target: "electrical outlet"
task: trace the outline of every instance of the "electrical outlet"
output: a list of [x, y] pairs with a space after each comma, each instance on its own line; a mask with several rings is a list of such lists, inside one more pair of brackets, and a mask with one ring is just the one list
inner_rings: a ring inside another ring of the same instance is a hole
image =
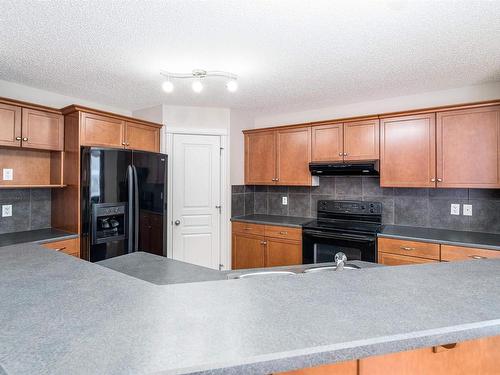
[[13, 169], [8, 168], [4, 168], [3, 171], [3, 180], [6, 181], [12, 181], [13, 179]]
[[463, 215], [466, 216], [472, 216], [472, 205], [470, 204], [464, 204], [463, 207]]
[[460, 215], [460, 204], [451, 204], [451, 210], [450, 214], [453, 215]]
[[282, 205], [287, 205], [288, 203], [288, 198], [285, 196], [283, 196], [282, 199]]
[[11, 217], [12, 215], [12, 205], [2, 205], [2, 217]]

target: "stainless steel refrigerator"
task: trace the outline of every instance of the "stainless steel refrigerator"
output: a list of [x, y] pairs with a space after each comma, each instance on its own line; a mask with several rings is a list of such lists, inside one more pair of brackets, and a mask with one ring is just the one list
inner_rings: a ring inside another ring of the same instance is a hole
[[83, 147], [81, 155], [81, 205], [82, 221], [81, 254], [82, 258], [94, 262], [137, 251], [143, 251], [159, 255], [166, 255], [166, 239], [167, 155], [157, 153], [89, 147]]

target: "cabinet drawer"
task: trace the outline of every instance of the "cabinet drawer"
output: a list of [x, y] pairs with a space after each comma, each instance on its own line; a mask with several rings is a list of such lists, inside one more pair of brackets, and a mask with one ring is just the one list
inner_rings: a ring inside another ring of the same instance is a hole
[[66, 254], [75, 256], [80, 258], [80, 245], [79, 238], [75, 238], [71, 239], [52, 242], [41, 244], [41, 246], [58, 251], [60, 251]]
[[283, 226], [277, 226], [265, 225], [265, 236], [268, 237], [279, 238], [293, 240], [302, 240], [302, 228], [294, 228]]
[[262, 235], [262, 237], [265, 233], [265, 226], [260, 224], [247, 223], [243, 222], [233, 222], [232, 224], [233, 232], [238, 233], [244, 233], [249, 234]]
[[431, 259], [436, 260], [440, 260], [440, 245], [438, 244], [422, 242], [401, 240], [385, 238], [378, 238], [378, 251], [380, 252], [410, 256]]
[[379, 252], [378, 255], [378, 263], [389, 266], [406, 265], [416, 264], [429, 263], [438, 262], [435, 260], [428, 259], [422, 258], [403, 255], [394, 254]]
[[500, 258], [500, 251], [483, 249], [467, 247], [447, 245], [441, 245], [441, 261], [455, 261], [464, 260], [481, 259]]

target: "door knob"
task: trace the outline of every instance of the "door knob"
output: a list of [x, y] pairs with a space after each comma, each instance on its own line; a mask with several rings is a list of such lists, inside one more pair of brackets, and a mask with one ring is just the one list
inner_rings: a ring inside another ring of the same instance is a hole
[[19, 136], [15, 138], [18, 142], [19, 141], [21, 140], [21, 136], [20, 138]]
[[23, 137], [22, 140], [26, 142], [27, 140], [28, 142], [28, 138], [27, 137]]
[[180, 225], [180, 220], [175, 220], [174, 224], [177, 226]]

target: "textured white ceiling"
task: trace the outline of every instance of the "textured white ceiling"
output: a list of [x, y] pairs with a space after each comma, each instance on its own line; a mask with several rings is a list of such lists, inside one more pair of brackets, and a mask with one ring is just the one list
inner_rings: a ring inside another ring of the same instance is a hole
[[[159, 104], [204, 105], [267, 110], [305, 107], [323, 103], [347, 103], [500, 80], [500, 1], [406, 1], [402, 0], [372, 1], [224, 1], [44, 1], [0, 0], [0, 78], [131, 110]], [[227, 70], [240, 75], [240, 89], [235, 95], [225, 92], [223, 81], [210, 80], [201, 96], [194, 94], [186, 83], [179, 83], [171, 96], [161, 92], [159, 70], [188, 71], [194, 68]]]

